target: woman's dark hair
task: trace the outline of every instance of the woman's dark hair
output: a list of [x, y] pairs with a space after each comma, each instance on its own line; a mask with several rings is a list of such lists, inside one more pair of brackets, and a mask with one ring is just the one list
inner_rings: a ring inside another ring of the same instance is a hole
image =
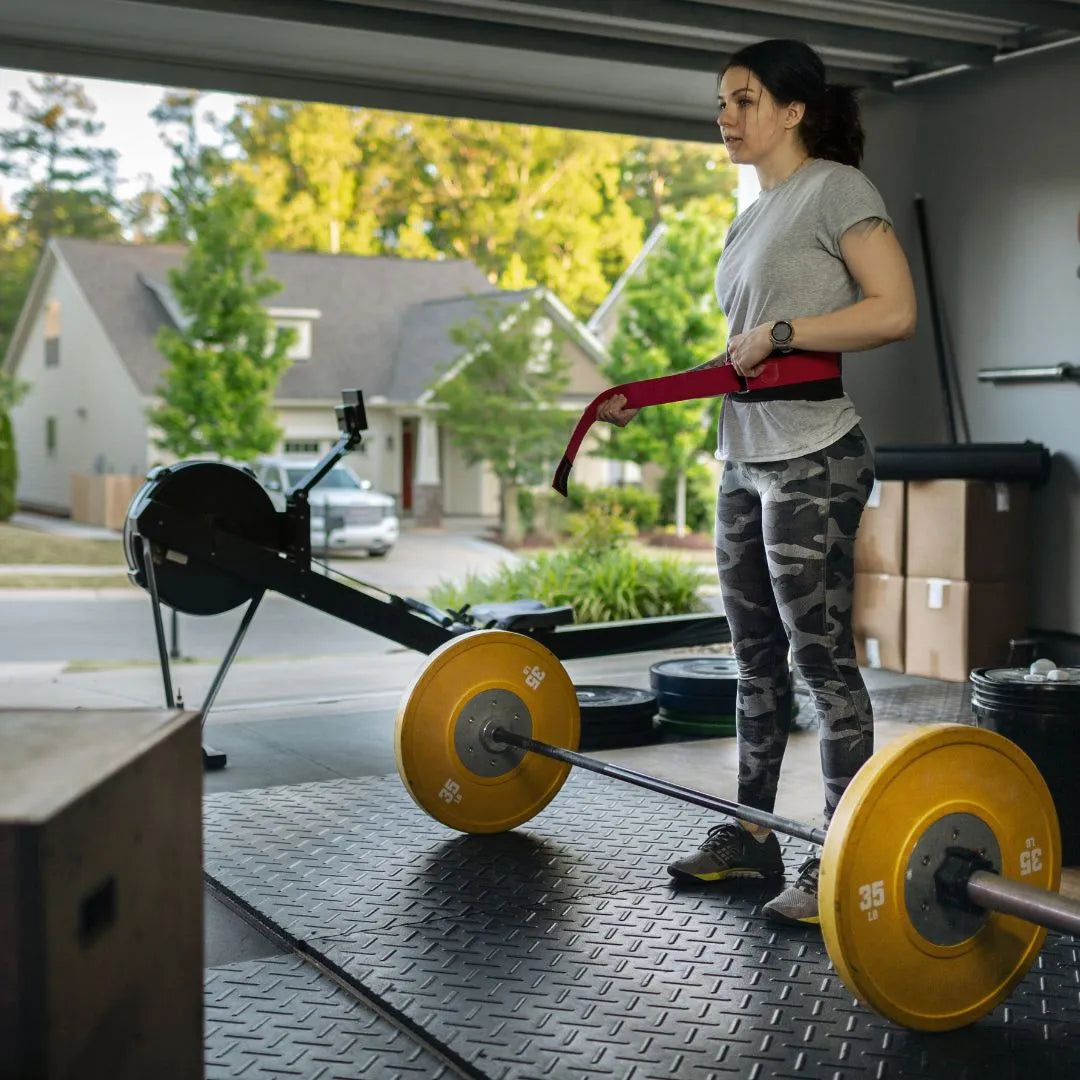
[[745, 67], [751, 71], [780, 105], [803, 102], [806, 111], [799, 128], [799, 134], [810, 156], [856, 166], [861, 163], [865, 139], [855, 87], [826, 83], [824, 63], [815, 51], [802, 41], [775, 39], [755, 43], [741, 49], [730, 57], [723, 71], [736, 67]]

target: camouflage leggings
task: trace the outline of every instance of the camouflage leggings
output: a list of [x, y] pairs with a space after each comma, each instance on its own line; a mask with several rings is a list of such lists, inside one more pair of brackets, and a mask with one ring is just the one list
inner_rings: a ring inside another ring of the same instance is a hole
[[872, 454], [861, 429], [857, 426], [825, 449], [786, 461], [759, 463], [726, 462], [717, 505], [716, 552], [721, 589], [739, 670], [737, 725], [739, 766], [738, 801], [772, 812], [790, 724], [791, 681], [787, 651], [810, 689], [820, 721], [820, 752], [825, 792], [827, 823], [852, 776], [874, 750], [871, 703], [856, 662], [851, 620], [854, 573], [854, 536], [873, 481]]

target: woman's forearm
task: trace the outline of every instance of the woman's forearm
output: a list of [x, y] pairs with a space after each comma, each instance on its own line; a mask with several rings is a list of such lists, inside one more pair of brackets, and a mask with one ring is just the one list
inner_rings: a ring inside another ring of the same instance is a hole
[[865, 298], [848, 307], [837, 310], [824, 315], [795, 318], [791, 320], [794, 333], [792, 346], [795, 350], [850, 352], [870, 349], [909, 338], [914, 334], [916, 314], [914, 302], [910, 303], [889, 298], [876, 296]]

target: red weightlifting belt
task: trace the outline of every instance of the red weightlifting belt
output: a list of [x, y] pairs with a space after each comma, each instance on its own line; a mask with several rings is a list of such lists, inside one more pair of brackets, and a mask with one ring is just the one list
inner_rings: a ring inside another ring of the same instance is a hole
[[767, 359], [759, 375], [746, 379], [729, 364], [628, 383], [609, 388], [595, 398], [584, 411], [575, 428], [551, 484], [557, 492], [566, 497], [569, 477], [577, 452], [586, 434], [596, 420], [599, 406], [614, 395], [625, 395], [628, 409], [724, 395], [753, 395], [748, 400], [768, 400], [773, 389], [805, 383], [817, 383], [829, 380], [839, 383], [841, 368], [840, 353], [791, 353], [779, 358]]

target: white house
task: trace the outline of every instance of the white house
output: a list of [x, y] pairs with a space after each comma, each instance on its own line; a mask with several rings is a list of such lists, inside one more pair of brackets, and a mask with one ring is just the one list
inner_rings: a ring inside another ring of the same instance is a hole
[[[496, 516], [498, 485], [485, 468], [467, 466], [441, 427], [428, 391], [441, 369], [463, 358], [448, 332], [492, 302], [507, 306], [508, 315], [539, 291], [548, 317], [564, 329], [571, 379], [564, 405], [578, 411], [607, 384], [599, 368], [605, 357], [599, 341], [547, 290], [509, 292], [493, 289], [480, 269], [468, 260], [426, 260], [278, 252], [267, 254], [268, 272], [284, 285], [267, 305], [276, 322], [297, 330], [291, 366], [280, 382], [276, 402], [283, 454], [323, 453], [338, 436], [333, 408], [345, 387], [363, 390], [370, 426], [362, 447], [349, 461], [360, 475], [398, 498], [401, 509], [424, 520], [439, 515]], [[72, 477], [89, 474], [143, 474], [164, 457], [154, 446], [146, 413], [155, 396], [165, 364], [154, 343], [159, 327], [183, 318], [168, 286], [168, 273], [184, 256], [184, 247], [122, 244], [65, 238], [48, 243], [13, 336], [3, 367], [31, 385], [29, 394], [12, 413], [21, 470], [17, 496], [22, 505], [57, 513], [70, 513]], [[589, 454], [607, 433], [597, 432], [580, 455], [574, 478], [588, 484], [607, 483], [610, 463]], [[498, 419], [493, 417], [493, 439], [498, 437]]]

